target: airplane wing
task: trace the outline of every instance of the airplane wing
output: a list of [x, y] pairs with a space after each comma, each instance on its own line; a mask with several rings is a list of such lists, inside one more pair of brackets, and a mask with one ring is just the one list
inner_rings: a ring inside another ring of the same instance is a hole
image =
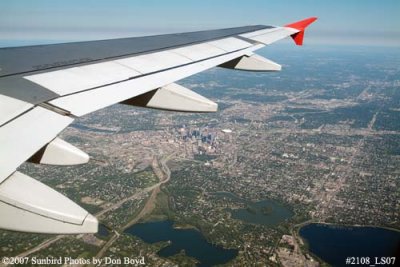
[[217, 104], [175, 83], [176, 81], [216, 66], [247, 71], [279, 71], [281, 66], [254, 53], [254, 51], [290, 35], [298, 46], [302, 44], [305, 28], [317, 18], [310, 18], [281, 27], [261, 25], [186, 33], [96, 41], [8, 48], [0, 48], [0, 228], [18, 231], [48, 233], [93, 233], [98, 231], [98, 220], [82, 208], [58, 192], [17, 170], [20, 165], [26, 161], [42, 164], [63, 165], [83, 164], [89, 160], [89, 156], [84, 152], [56, 136], [77, 118], [116, 103], [160, 109], [193, 112], [216, 112]]

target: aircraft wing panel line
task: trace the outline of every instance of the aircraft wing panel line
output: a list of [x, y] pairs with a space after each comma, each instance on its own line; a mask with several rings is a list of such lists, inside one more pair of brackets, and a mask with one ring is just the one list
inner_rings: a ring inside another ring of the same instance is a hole
[[51, 104], [69, 111], [74, 115], [79, 117], [94, 111], [105, 107], [145, 93], [154, 89], [165, 86], [179, 80], [221, 64], [243, 55], [247, 53], [263, 47], [261, 44], [234, 52], [225, 54], [221, 56], [217, 56], [207, 59], [162, 71], [141, 76], [134, 79], [113, 84], [69, 95], [50, 101]]
[[70, 68], [43, 73], [25, 76], [24, 78], [62, 96], [119, 82], [134, 78], [146, 74], [150, 74], [159, 71], [192, 63], [233, 52], [249, 47], [252, 45], [236, 38], [216, 40], [211, 43], [198, 44], [159, 52], [131, 57], [105, 62]]
[[3, 95], [0, 94], [0, 127], [1, 127], [9, 122], [27, 111], [33, 107], [33, 105], [27, 102], [10, 97]]
[[[141, 74], [141, 73], [121, 64], [112, 61], [110, 62], [106, 62], [90, 65], [65, 69], [44, 73], [26, 76], [24, 78], [42, 86], [60, 95], [65, 95], [70, 93], [77, 92], [90, 88], [96, 87], [122, 80], [126, 80], [132, 78]], [[108, 73], [104, 73], [106, 68], [108, 68]]]
[[[1, 67], [0, 77], [21, 74], [27, 74], [36, 71], [52, 71], [58, 68], [66, 68], [84, 64], [85, 65], [104, 60], [110, 61], [120, 57], [129, 57], [163, 51], [179, 47], [212, 41], [239, 35], [245, 33], [257, 31], [261, 29], [272, 28], [272, 26], [258, 25], [203, 31], [172, 34], [104, 40], [42, 45], [0, 49]], [[18, 63], [14, 59], [19, 58]]]
[[218, 56], [223, 54], [227, 52], [226, 51], [216, 47], [207, 43], [201, 43], [203, 44], [199, 44], [188, 46], [183, 47], [170, 50], [169, 51], [182, 56], [191, 60], [194, 62], [208, 58]]
[[257, 32], [239, 35], [242, 37], [250, 39], [267, 45], [277, 41], [283, 39], [296, 33], [300, 31], [299, 30], [291, 28], [285, 27], [279, 27], [271, 29], [263, 30]]
[[192, 63], [192, 60], [180, 55], [171, 52], [171, 50], [167, 50], [169, 51], [165, 51], [133, 57], [116, 60], [115, 62], [124, 66], [135, 70], [142, 74], [152, 73], [153, 72], [163, 70], [163, 69], [173, 67], [184, 64]]
[[0, 183], [15, 171], [18, 166], [19, 166], [45, 145], [52, 140], [66, 127], [74, 120], [68, 116], [63, 116], [41, 107], [36, 107], [0, 128], [0, 142], [1, 146], [0, 153]]
[[234, 36], [236, 37], [231, 37], [224, 39], [217, 40], [208, 42], [208, 44], [212, 45], [225, 51], [226, 52], [231, 52], [240, 49], [242, 49], [250, 47], [252, 44], [239, 38], [237, 37], [239, 36]]
[[[255, 50], [262, 48], [265, 45], [259, 44], [256, 45], [248, 48], [244, 50], [245, 49], [239, 49], [235, 51], [230, 52], [204, 59], [193, 62], [194, 61], [188, 61], [188, 62], [181, 65], [166, 68], [146, 73], [141, 74], [124, 80], [116, 81], [111, 83], [96, 87], [81, 90], [77, 92], [73, 92], [66, 94], [61, 97], [57, 98], [54, 100], [49, 101], [49, 103], [55, 103], [57, 99], [84, 92], [98, 89], [104, 87], [126, 82], [131, 80], [138, 79], [139, 79], [146, 76], [153, 75], [154, 75], [161, 72], [179, 68], [198, 63], [200, 64], [205, 61], [215, 58], [228, 55], [234, 53], [241, 51], [244, 51], [243, 54], [248, 54]], [[132, 64], [128, 63], [123, 63], [119, 61], [118, 62], [119, 64], [123, 64], [132, 69], [135, 68], [136, 71], [139, 72], [140, 68], [139, 66], [133, 66]], [[239, 57], [242, 56], [239, 54], [235, 54]], [[212, 66], [210, 67], [218, 66], [218, 63], [217, 65]]]

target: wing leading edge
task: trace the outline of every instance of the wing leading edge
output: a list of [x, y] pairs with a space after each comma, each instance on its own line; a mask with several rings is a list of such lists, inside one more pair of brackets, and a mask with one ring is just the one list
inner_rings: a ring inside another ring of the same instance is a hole
[[41, 164], [66, 165], [82, 164], [88, 161], [87, 154], [56, 136], [76, 118], [113, 104], [120, 103], [158, 109], [192, 112], [216, 112], [217, 104], [175, 83], [176, 81], [216, 66], [233, 69], [251, 71], [280, 71], [282, 66], [253, 53], [258, 49], [291, 35], [297, 45], [302, 45], [305, 28], [317, 18], [310, 18], [305, 20], [280, 27], [260, 25], [200, 32], [64, 44], [0, 49], [0, 214], [0, 228], [19, 231], [49, 233], [96, 233], [98, 224], [97, 219], [58, 192], [15, 170], [24, 162], [28, 161]]

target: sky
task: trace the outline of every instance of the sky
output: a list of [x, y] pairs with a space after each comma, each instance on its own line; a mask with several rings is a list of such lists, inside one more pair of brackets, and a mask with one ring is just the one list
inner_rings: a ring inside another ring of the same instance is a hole
[[212, 29], [259, 24], [280, 26], [312, 16], [316, 16], [320, 19], [312, 25], [306, 33], [305, 43], [313, 44], [380, 46], [393, 46], [400, 47], [400, 0], [262, 0], [154, 0], [87, 0], [0, 0], [0, 45], [44, 43], [105, 39], [199, 30]]

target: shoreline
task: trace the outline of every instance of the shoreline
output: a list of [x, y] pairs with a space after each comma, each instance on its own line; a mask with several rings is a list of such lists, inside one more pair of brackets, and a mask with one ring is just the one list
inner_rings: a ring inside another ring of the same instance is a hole
[[400, 229], [390, 227], [386, 226], [368, 225], [350, 224], [343, 224], [326, 222], [312, 221], [306, 221], [306, 222], [295, 225], [294, 228], [298, 228], [298, 230], [301, 228], [310, 224], [319, 224], [329, 226], [335, 226], [345, 228], [359, 228], [363, 227], [378, 228], [389, 230], [397, 232], [400, 232]]
[[300, 245], [300, 249], [304, 255], [307, 254], [311, 256], [319, 262], [323, 264], [328, 264], [329, 267], [330, 265], [312, 252], [311, 252], [309, 248], [309, 244], [308, 240], [301, 236], [300, 231], [300, 229], [306, 226], [313, 224], [319, 225], [327, 227], [348, 228], [378, 228], [382, 229], [396, 232], [400, 233], [400, 229], [393, 228], [384, 226], [369, 225], [347, 224], [342, 224], [325, 222], [321, 222], [310, 220], [294, 225], [292, 229], [295, 231], [295, 237], [301, 246]]

